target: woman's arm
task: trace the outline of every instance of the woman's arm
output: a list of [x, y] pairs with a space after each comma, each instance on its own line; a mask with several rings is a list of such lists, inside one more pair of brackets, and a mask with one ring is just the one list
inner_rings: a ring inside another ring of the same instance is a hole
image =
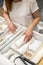
[[39, 10], [38, 10], [32, 14], [33, 16], [33, 20], [30, 26], [27, 27], [30, 28], [32, 31], [34, 29], [37, 24], [38, 24], [40, 19]]
[[3, 13], [4, 18], [6, 19], [8, 25], [11, 21], [11, 20], [7, 11], [4, 10]]
[[38, 23], [40, 19], [39, 11], [37, 11], [32, 14], [33, 16], [34, 17], [32, 22], [28, 27], [24, 34], [26, 35], [24, 40], [27, 42], [28, 41], [32, 38], [32, 34], [33, 30]]
[[14, 32], [16, 29], [16, 27], [12, 22], [7, 11], [4, 10], [3, 15], [6, 20], [6, 21], [11, 32]]

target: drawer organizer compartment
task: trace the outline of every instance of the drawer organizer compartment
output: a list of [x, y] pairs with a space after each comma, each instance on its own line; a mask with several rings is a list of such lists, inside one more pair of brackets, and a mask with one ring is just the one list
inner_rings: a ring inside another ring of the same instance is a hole
[[39, 24], [35, 27], [34, 31], [35, 31], [37, 35], [38, 33], [38, 35], [43, 37], [43, 23], [39, 22]]
[[[11, 31], [9, 31], [8, 27], [6, 25], [3, 21], [0, 25], [1, 25], [1, 28], [3, 26], [3, 28], [5, 27], [7, 27], [7, 28], [6, 28], [3, 30], [3, 29], [1, 29], [1, 33], [0, 33], [0, 52], [6, 46], [9, 44], [10, 41], [11, 41], [14, 39], [22, 32], [23, 29], [22, 26], [20, 26], [19, 24], [14, 23], [16, 25], [17, 28], [16, 31], [13, 33]], [[6, 30], [6, 31], [5, 31]]]

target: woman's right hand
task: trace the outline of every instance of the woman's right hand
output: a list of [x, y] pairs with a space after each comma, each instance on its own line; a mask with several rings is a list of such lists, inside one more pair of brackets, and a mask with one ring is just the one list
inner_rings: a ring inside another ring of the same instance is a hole
[[10, 22], [8, 26], [10, 31], [13, 32], [15, 32], [17, 28], [18, 27], [14, 26], [16, 25]]

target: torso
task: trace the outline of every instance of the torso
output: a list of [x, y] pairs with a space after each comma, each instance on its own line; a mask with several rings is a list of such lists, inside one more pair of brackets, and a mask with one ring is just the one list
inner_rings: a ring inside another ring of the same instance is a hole
[[33, 19], [30, 9], [30, 0], [28, 3], [28, 0], [22, 0], [22, 1], [17, 3], [13, 3], [12, 7], [12, 11], [9, 13], [11, 18], [13, 21], [18, 23], [24, 26], [26, 26], [30, 25]]

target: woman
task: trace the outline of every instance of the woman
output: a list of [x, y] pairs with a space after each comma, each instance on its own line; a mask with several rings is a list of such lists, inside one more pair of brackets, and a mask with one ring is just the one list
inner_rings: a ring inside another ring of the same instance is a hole
[[27, 29], [24, 33], [25, 35], [25, 39], [24, 39], [26, 42], [30, 40], [32, 37], [32, 33], [34, 28], [38, 23], [40, 19], [39, 10], [36, 0], [5, 0], [4, 5], [3, 6], [4, 10], [3, 14], [5, 19], [6, 19], [9, 29], [13, 32], [16, 30], [16, 26], [12, 23], [12, 21], [17, 22], [19, 24], [27, 27]]

